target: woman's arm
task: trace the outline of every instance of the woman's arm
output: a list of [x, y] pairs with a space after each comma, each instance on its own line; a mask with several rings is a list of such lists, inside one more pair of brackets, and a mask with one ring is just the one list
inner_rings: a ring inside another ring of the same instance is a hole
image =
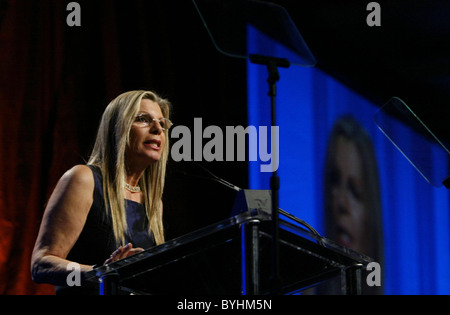
[[[55, 285], [67, 285], [66, 279], [72, 269], [67, 270], [67, 265], [71, 262], [65, 259], [78, 238], [85, 224], [88, 213], [93, 201], [94, 181], [92, 171], [86, 165], [77, 165], [65, 173], [58, 182], [49, 200], [43, 216], [39, 232], [32, 255], [31, 264], [31, 270], [33, 281], [40, 283], [49, 283]], [[81, 274], [90, 270], [92, 270], [92, 266], [84, 265], [80, 265]]]

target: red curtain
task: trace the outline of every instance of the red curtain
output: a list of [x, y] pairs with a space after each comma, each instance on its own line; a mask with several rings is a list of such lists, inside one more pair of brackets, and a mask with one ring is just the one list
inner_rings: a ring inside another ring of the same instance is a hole
[[[80, 130], [89, 120], [83, 122], [80, 118], [86, 111], [76, 103], [84, 96], [77, 92], [82, 74], [75, 70], [73, 57], [80, 51], [71, 46], [77, 35], [69, 35], [75, 31], [66, 25], [66, 1], [48, 1], [2, 1], [0, 27], [0, 58], [1, 65], [0, 86], [0, 139], [1, 143], [0, 186], [0, 241], [0, 294], [53, 294], [53, 287], [46, 285], [36, 285], [30, 279], [30, 258], [46, 201], [57, 180], [67, 168], [82, 161], [84, 143], [80, 139]], [[113, 66], [115, 60], [106, 56], [104, 63], [108, 62]], [[112, 73], [107, 73], [112, 80], [107, 82], [119, 82], [113, 79]], [[116, 91], [113, 86], [108, 86], [112, 93]], [[85, 40], [79, 43], [85, 46], [89, 41]], [[111, 48], [104, 45], [105, 52]], [[106, 20], [104, 27], [108, 27]]]
[[[44, 205], [44, 199], [48, 193], [49, 184], [53, 182], [61, 169], [52, 165], [53, 157], [50, 153], [53, 145], [61, 145], [55, 132], [56, 122], [71, 114], [67, 104], [61, 105], [63, 96], [55, 97], [55, 91], [62, 91], [64, 58], [63, 27], [58, 27], [59, 21], [64, 18], [64, 2], [44, 1], [6, 1], [2, 3], [0, 26], [0, 61], [1, 65], [0, 86], [0, 159], [0, 209], [0, 292], [6, 294], [51, 293], [53, 288], [49, 286], [37, 286], [31, 283], [30, 274], [30, 259]], [[71, 133], [66, 131], [74, 121], [68, 121], [59, 132], [64, 133], [66, 145], [73, 148], [76, 144]]]

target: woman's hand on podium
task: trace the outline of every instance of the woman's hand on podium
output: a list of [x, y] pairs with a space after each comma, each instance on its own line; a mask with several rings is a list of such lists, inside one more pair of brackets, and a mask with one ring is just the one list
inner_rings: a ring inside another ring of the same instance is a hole
[[128, 244], [124, 246], [120, 246], [117, 250], [113, 252], [109, 258], [104, 262], [104, 264], [108, 264], [116, 261], [130, 256], [138, 253], [143, 251], [145, 249], [141, 248], [133, 248], [133, 244], [129, 243]]

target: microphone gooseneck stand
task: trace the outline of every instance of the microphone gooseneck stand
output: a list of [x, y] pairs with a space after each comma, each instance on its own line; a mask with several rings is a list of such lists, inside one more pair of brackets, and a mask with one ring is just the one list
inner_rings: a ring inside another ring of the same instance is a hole
[[[191, 174], [184, 171], [179, 171], [180, 175], [201, 179], [208, 180], [216, 182], [224, 186], [237, 192], [241, 191], [243, 189], [217, 176], [205, 167], [198, 163], [194, 162], [195, 165], [203, 170], [209, 174], [209, 176], [204, 176], [196, 174]], [[322, 237], [312, 226], [303, 220], [298, 218], [286, 211], [278, 207], [278, 212], [283, 215], [290, 219], [307, 228], [311, 233], [317, 237], [317, 240], [320, 245], [324, 245], [321, 239]]]

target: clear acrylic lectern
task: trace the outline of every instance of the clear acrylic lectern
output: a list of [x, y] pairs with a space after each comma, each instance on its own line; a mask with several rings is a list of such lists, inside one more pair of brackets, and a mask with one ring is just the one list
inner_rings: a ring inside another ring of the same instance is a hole
[[[88, 274], [88, 281], [96, 283], [103, 290], [103, 294], [120, 294], [124, 293], [160, 295], [257, 295], [270, 294], [271, 254], [271, 216], [265, 211], [253, 209], [191, 233], [116, 262], [96, 268]], [[363, 280], [360, 274], [372, 259], [317, 235], [299, 225], [280, 219], [280, 248], [279, 255], [280, 262], [281, 294], [294, 294], [328, 280], [339, 278], [340, 286], [338, 294], [359, 294]]]

